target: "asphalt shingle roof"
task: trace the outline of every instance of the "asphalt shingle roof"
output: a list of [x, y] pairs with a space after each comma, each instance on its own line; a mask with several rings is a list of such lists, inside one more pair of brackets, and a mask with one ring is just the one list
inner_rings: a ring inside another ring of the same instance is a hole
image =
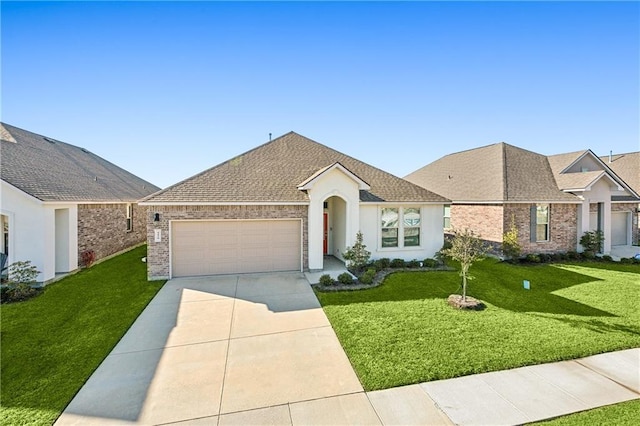
[[351, 172], [370, 185], [371, 190], [360, 190], [360, 201], [368, 202], [448, 202], [448, 200], [434, 193], [298, 134], [293, 131], [176, 184], [145, 199], [146, 202], [165, 203], [270, 202], [308, 202], [308, 196], [296, 187], [323, 169], [338, 162]]
[[612, 161], [609, 163], [609, 156], [603, 156], [599, 158], [604, 162], [637, 193], [640, 193], [640, 152], [631, 152], [633, 153], [618, 154], [612, 155]]
[[561, 191], [558, 186], [548, 160], [546, 156], [516, 147], [503, 142], [448, 155], [406, 176], [405, 179], [436, 192], [455, 201], [484, 202], [531, 201], [559, 201], [576, 202], [575, 196]]
[[136, 201], [161, 189], [144, 180], [82, 148], [36, 134], [4, 123], [0, 123], [1, 149], [0, 178], [13, 186], [42, 201], [103, 202], [123, 201], [128, 202]]

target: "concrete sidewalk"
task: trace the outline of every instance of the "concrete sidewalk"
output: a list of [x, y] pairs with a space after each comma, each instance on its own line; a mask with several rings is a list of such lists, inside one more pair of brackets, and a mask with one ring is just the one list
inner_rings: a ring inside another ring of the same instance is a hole
[[577, 360], [526, 367], [370, 392], [364, 391], [320, 305], [303, 275], [298, 274], [266, 274], [178, 279], [168, 281], [75, 397], [58, 420], [56, 425], [165, 424], [196, 425], [425, 425], [521, 424], [633, 399], [640, 398], [640, 348], [598, 355]]

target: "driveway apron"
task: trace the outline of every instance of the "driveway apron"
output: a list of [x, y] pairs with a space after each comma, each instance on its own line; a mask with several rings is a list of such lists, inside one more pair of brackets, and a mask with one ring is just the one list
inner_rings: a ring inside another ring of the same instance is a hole
[[[307, 281], [301, 273], [284, 273], [173, 279], [168, 281], [64, 411], [56, 424], [162, 424], [186, 421], [191, 424], [218, 424], [250, 421], [254, 416], [261, 419], [291, 418], [290, 407], [295, 407], [304, 417], [306, 404], [314, 405], [314, 401], [329, 397], [348, 406], [350, 398], [363, 397], [363, 390], [337, 338]], [[364, 409], [375, 424], [377, 418], [369, 403]]]

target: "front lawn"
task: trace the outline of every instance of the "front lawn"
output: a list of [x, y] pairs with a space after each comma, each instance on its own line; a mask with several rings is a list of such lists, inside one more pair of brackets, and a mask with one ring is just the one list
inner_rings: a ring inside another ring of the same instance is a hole
[[1, 393], [0, 416], [3, 424], [52, 424], [88, 378], [106, 356], [161, 287], [163, 282], [147, 282], [145, 265], [140, 259], [146, 255], [146, 245], [94, 266], [46, 287], [42, 294], [28, 301], [1, 306]]
[[[586, 263], [567, 265], [545, 265], [525, 266], [508, 264], [489, 259], [472, 266], [470, 273], [477, 278], [470, 282], [468, 294], [485, 302], [487, 309], [479, 312], [459, 311], [448, 306], [445, 299], [451, 294], [459, 291], [460, 278], [457, 272], [402, 272], [389, 275], [382, 286], [369, 290], [333, 293], [316, 293], [363, 385], [368, 391], [433, 380], [575, 358], [611, 351], [640, 346], [640, 311], [637, 306], [640, 293], [640, 267], [633, 265]], [[531, 281], [531, 290], [523, 290], [524, 279]]]
[[534, 423], [531, 425], [542, 426], [568, 426], [601, 425], [632, 426], [637, 425], [640, 418], [640, 398], [622, 403], [597, 408], [556, 418], [551, 420]]

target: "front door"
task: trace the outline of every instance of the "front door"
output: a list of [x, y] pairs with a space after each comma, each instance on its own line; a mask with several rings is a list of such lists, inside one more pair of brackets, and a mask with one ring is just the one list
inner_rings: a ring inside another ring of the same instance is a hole
[[328, 254], [328, 213], [325, 212], [323, 215], [323, 253], [324, 255]]

